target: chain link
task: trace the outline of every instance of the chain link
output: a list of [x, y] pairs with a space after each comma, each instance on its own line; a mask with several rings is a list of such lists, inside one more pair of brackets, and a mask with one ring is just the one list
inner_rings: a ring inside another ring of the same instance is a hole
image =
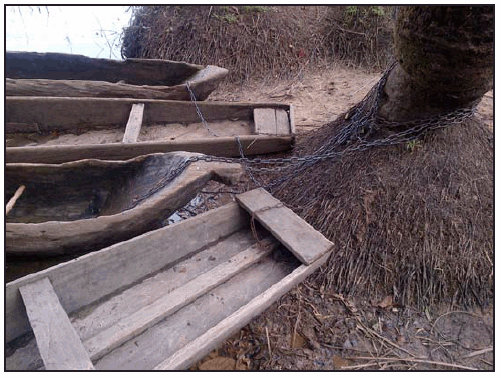
[[[395, 62], [390, 65], [381, 78], [366, 95], [363, 100], [348, 112], [345, 117], [346, 123], [339, 132], [334, 135], [311, 155], [264, 159], [260, 158], [250, 159], [245, 157], [240, 138], [236, 135], [236, 142], [239, 150], [240, 158], [232, 158], [203, 155], [191, 156], [164, 177], [146, 194], [134, 200], [130, 208], [158, 191], [179, 175], [192, 163], [200, 161], [230, 163], [239, 163], [243, 165], [247, 173], [256, 186], [270, 189], [281, 184], [295, 176], [300, 172], [322, 161], [330, 159], [336, 159], [350, 152], [358, 152], [377, 147], [401, 144], [417, 139], [427, 132], [434, 129], [443, 128], [451, 124], [458, 124], [471, 117], [475, 114], [476, 109], [460, 109], [426, 119], [403, 122], [387, 121], [377, 116], [377, 112], [380, 106], [383, 90], [389, 74], [396, 64]], [[264, 186], [253, 174], [257, 172], [262, 173], [282, 171], [287, 169], [291, 171]], [[405, 128], [404, 131], [394, 133], [382, 139], [370, 140], [370, 136], [382, 127]], [[205, 120], [197, 102], [195, 95], [187, 81], [186, 85], [196, 109], [197, 113], [208, 132], [213, 136], [217, 136], [210, 128]]]
[[191, 102], [195, 105], [197, 113], [208, 133], [213, 136], [218, 136], [216, 133], [211, 130], [202, 113], [198, 105], [198, 103], [195, 95], [190, 86], [190, 85], [189, 81], [186, 81], [186, 86], [188, 91], [189, 91]]

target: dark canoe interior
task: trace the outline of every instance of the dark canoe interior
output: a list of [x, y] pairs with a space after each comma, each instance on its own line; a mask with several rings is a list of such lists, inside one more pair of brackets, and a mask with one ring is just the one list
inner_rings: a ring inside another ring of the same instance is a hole
[[128, 84], [153, 86], [157, 85], [170, 86], [181, 84], [205, 67], [182, 62], [151, 59], [128, 59], [124, 61], [91, 58], [81, 55], [57, 53], [10, 52], [6, 52], [5, 69], [6, 77], [14, 79], [39, 79], [104, 81], [114, 83], [122, 81]]
[[159, 182], [186, 160], [185, 156], [178, 154], [157, 154], [142, 157], [126, 162], [116, 162], [89, 160], [59, 165], [31, 164], [27, 165], [7, 164], [5, 168], [5, 201], [7, 202], [21, 185], [25, 185], [26, 188], [6, 217], [6, 223], [40, 223], [50, 221], [72, 221], [106, 215], [113, 215], [134, 207], [141, 203], [141, 199], [147, 199]]

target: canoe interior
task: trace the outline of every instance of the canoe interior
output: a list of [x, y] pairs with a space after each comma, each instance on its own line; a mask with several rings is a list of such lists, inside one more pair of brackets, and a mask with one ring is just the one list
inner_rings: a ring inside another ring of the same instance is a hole
[[[136, 142], [187, 141], [202, 138], [207, 138], [230, 137], [237, 135], [254, 135], [254, 123], [250, 120], [214, 120], [207, 123], [209, 130], [203, 122], [183, 123], [168, 123], [143, 126]], [[123, 128], [110, 129], [109, 126], [101, 127], [97, 126], [79, 129], [74, 132], [69, 131], [32, 133], [6, 134], [6, 147], [38, 146], [39, 145], [53, 146], [60, 145], [81, 145], [98, 144], [121, 143], [124, 136], [125, 124]]]
[[153, 85], [172, 86], [180, 84], [204, 68], [203, 66], [180, 62], [151, 59], [129, 59], [122, 61], [92, 58], [80, 55], [57, 53], [10, 52], [6, 52], [5, 69], [6, 77], [14, 79], [39, 79], [104, 81], [115, 83], [122, 81], [128, 84], [139, 85]]
[[88, 145], [121, 143], [129, 116], [134, 105], [138, 103], [145, 104], [141, 128], [137, 142], [182, 142], [193, 140], [260, 134], [254, 121], [254, 110], [262, 108], [275, 109], [288, 118], [286, 130], [273, 135], [294, 136], [293, 118], [290, 105], [270, 103], [255, 104], [237, 103], [215, 103], [199, 102], [198, 107], [206, 123], [201, 120], [195, 104], [185, 101], [114, 99], [34, 97], [13, 96], [6, 99], [6, 147], [73, 145]]
[[[220, 322], [291, 273], [302, 264], [291, 253], [281, 245], [273, 252], [166, 318], [101, 357], [91, 360], [97, 370], [149, 370]], [[77, 333], [85, 345], [118, 322], [127, 318], [171, 292], [186, 285], [191, 281], [215, 268], [256, 244], [256, 237], [248, 225], [250, 216], [245, 213], [240, 213], [246, 220], [237, 222], [231, 218], [225, 220], [241, 225], [229, 232], [221, 232], [222, 236], [215, 241], [191, 253], [187, 253], [175, 261], [157, 266], [155, 271], [136, 280], [133, 285], [127, 284], [107, 295], [102, 296], [85, 306], [79, 308], [69, 314], [70, 320]], [[32, 331], [8, 342], [6, 349], [6, 370], [43, 369], [43, 364]], [[273, 237], [256, 222], [257, 236], [260, 240]], [[161, 233], [162, 229], [154, 232]]]
[[17, 201], [13, 208], [6, 217], [6, 223], [38, 223], [50, 221], [72, 221], [80, 219], [93, 218], [100, 216], [117, 214], [138, 204], [137, 198], [145, 197], [158, 182], [185, 161], [186, 157], [178, 154], [156, 154], [125, 162], [111, 162], [91, 160], [83, 161], [77, 164], [47, 165], [6, 165], [5, 172], [5, 201], [9, 200], [20, 185], [25, 185], [26, 189]]

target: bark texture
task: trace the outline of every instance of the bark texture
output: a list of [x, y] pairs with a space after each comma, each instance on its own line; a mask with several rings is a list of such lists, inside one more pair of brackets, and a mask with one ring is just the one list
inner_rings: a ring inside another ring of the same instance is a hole
[[493, 87], [493, 68], [494, 6], [405, 6], [398, 9], [395, 31], [395, 53], [398, 63], [389, 76], [385, 87], [386, 101], [381, 107], [379, 113], [382, 117], [392, 121], [403, 121], [427, 118], [431, 116], [464, 107], [470, 107], [480, 100], [483, 94]]

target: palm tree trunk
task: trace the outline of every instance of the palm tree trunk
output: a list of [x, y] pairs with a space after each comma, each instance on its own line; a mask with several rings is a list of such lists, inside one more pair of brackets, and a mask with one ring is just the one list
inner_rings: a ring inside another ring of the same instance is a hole
[[398, 8], [395, 30], [395, 52], [397, 64], [388, 77], [384, 90], [383, 101], [378, 112], [379, 116], [389, 121], [406, 121], [424, 119], [461, 108], [468, 108], [474, 106], [488, 90], [492, 89], [493, 81], [493, 50], [494, 6], [404, 6]]

